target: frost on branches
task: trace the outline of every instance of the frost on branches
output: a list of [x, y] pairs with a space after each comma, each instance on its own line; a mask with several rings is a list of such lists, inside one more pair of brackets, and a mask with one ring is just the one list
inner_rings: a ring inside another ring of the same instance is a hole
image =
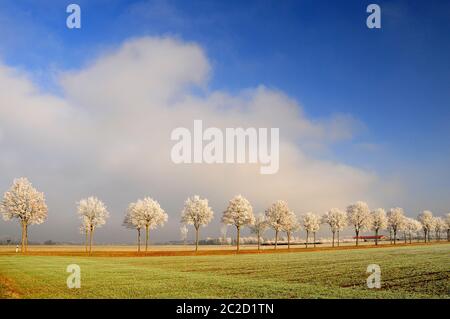
[[28, 244], [28, 225], [41, 224], [46, 220], [48, 211], [43, 193], [38, 192], [26, 178], [20, 178], [14, 180], [12, 187], [4, 195], [4, 197], [0, 204], [0, 211], [2, 214], [5, 221], [16, 219], [20, 222], [22, 230], [21, 249], [22, 252], [26, 252]]
[[360, 231], [367, 229], [370, 225], [370, 220], [371, 218], [368, 205], [366, 202], [359, 201], [347, 207], [348, 224], [353, 226], [355, 231], [356, 237], [356, 246], [358, 246], [359, 240], [359, 235]]
[[239, 251], [240, 241], [240, 231], [243, 226], [249, 225], [253, 224], [255, 220], [252, 207], [247, 199], [240, 195], [239, 195], [230, 200], [227, 209], [223, 214], [222, 219], [222, 223], [229, 225], [234, 225], [237, 230], [237, 237], [236, 241], [237, 245], [237, 251]]
[[337, 208], [332, 208], [332, 209], [325, 213], [322, 218], [322, 223], [327, 224], [329, 225], [332, 233], [332, 247], [336, 246], [335, 245], [335, 235], [337, 232], [338, 236], [338, 247], [339, 245], [339, 235], [340, 231], [344, 230], [345, 226], [346, 226], [347, 216], [345, 212]]
[[404, 212], [402, 208], [397, 207], [395, 208], [391, 208], [388, 214], [388, 225], [393, 232], [394, 245], [395, 244], [396, 244], [397, 235], [398, 231], [403, 229], [402, 228], [404, 227], [404, 223], [405, 219]]
[[290, 249], [290, 242], [292, 234], [300, 229], [300, 225], [297, 219], [297, 217], [293, 211], [289, 211], [286, 217], [284, 224], [282, 228], [283, 231], [286, 232], [288, 244], [288, 249]]
[[412, 236], [415, 235], [416, 235], [418, 239], [418, 235], [422, 229], [422, 226], [420, 222], [412, 218], [405, 218], [405, 228], [404, 226], [405, 231], [409, 238], [409, 243], [412, 243]]
[[136, 207], [136, 203], [131, 203], [128, 207], [128, 208], [125, 215], [123, 225], [128, 228], [131, 229], [135, 229], [137, 232], [138, 252], [140, 252], [141, 240], [141, 231], [145, 226], [144, 221], [141, 215], [141, 211], [139, 211]]
[[439, 242], [441, 239], [441, 232], [442, 232], [446, 230], [446, 224], [445, 220], [441, 217], [435, 217], [433, 222], [433, 226], [435, 233], [435, 240], [436, 238]]
[[387, 228], [388, 226], [388, 219], [386, 213], [386, 212], [383, 208], [379, 208], [371, 212], [370, 227], [375, 233], [375, 245], [378, 245], [378, 237], [379, 231], [381, 231]]
[[277, 247], [278, 239], [279, 232], [285, 231], [286, 225], [289, 221], [290, 216], [291, 212], [286, 202], [281, 200], [279, 200], [274, 203], [267, 209], [265, 213], [268, 225], [275, 231], [275, 245], [274, 249], [278, 248]]
[[428, 210], [425, 210], [418, 215], [418, 221], [421, 223], [424, 234], [424, 238], [425, 242], [426, 242], [428, 238], [428, 243], [430, 240], [430, 234], [433, 228], [433, 224], [434, 220], [432, 212]]
[[142, 200], [138, 200], [137, 202], [131, 204], [132, 209], [135, 210], [142, 225], [145, 229], [146, 236], [145, 243], [145, 251], [148, 251], [149, 239], [149, 233], [151, 229], [155, 229], [164, 225], [168, 221], [168, 216], [157, 201], [149, 197], [147, 197]]
[[199, 230], [200, 226], [206, 226], [212, 219], [214, 214], [212, 208], [210, 207], [207, 199], [202, 199], [197, 195], [188, 198], [185, 202], [183, 210], [181, 216], [181, 223], [191, 225], [193, 225], [196, 231], [196, 246], [195, 250], [198, 251], [199, 234]]
[[260, 244], [262, 236], [268, 227], [268, 223], [266, 217], [262, 214], [258, 214], [255, 218], [254, 224], [250, 225], [250, 227], [251, 233], [255, 234], [257, 236], [257, 240], [258, 250], [260, 250]]
[[319, 216], [311, 212], [309, 212], [302, 216], [302, 225], [304, 228], [306, 232], [306, 248], [308, 248], [309, 238], [309, 233], [313, 233], [314, 240], [313, 244], [315, 248], [316, 246], [316, 233], [320, 228], [321, 220]]
[[108, 218], [109, 214], [104, 203], [95, 197], [90, 197], [86, 199], [82, 199], [78, 204], [78, 213], [82, 221], [82, 227], [88, 230], [89, 234], [89, 253], [93, 252], [92, 251], [92, 247], [94, 231], [106, 223], [106, 218]]

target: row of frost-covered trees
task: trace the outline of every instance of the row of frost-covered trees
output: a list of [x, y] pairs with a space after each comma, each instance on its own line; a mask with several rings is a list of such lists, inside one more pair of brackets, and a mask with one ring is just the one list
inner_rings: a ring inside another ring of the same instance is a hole
[[[266, 209], [264, 214], [254, 215], [252, 206], [248, 200], [240, 195], [231, 199], [221, 218], [222, 223], [236, 227], [236, 247], [239, 252], [241, 230], [247, 226], [258, 239], [258, 250], [263, 233], [270, 228], [275, 232], [274, 248], [277, 248], [280, 233], [286, 234], [289, 249], [293, 233], [303, 229], [306, 233], [306, 248], [309, 244], [309, 239], [312, 234], [313, 239], [312, 244], [316, 245], [316, 234], [322, 225], [327, 225], [332, 232], [332, 246], [339, 245], [339, 234], [347, 227], [351, 227], [355, 233], [356, 245], [358, 245], [361, 231], [373, 230], [376, 245], [377, 245], [380, 231], [389, 230], [390, 240], [395, 244], [399, 236], [403, 236], [405, 242], [411, 242], [413, 237], [418, 238], [419, 233], [423, 234], [424, 241], [430, 241], [432, 232], [439, 241], [443, 232], [447, 232], [447, 240], [450, 241], [450, 213], [444, 217], [434, 217], [430, 211], [424, 211], [419, 214], [417, 219], [406, 217], [402, 208], [393, 208], [386, 212], [382, 207], [371, 211], [366, 203], [360, 201], [350, 205], [344, 210], [333, 208], [321, 216], [310, 212], [304, 214], [299, 217], [290, 209], [285, 201], [279, 200]], [[43, 193], [38, 192], [26, 178], [15, 179], [11, 189], [5, 193], [0, 205], [0, 210], [5, 220], [15, 219], [19, 221], [22, 231], [22, 251], [26, 253], [28, 242], [28, 227], [33, 224], [41, 224], [46, 220], [48, 211]], [[137, 230], [138, 252], [141, 246], [141, 233], [145, 232], [145, 250], [148, 250], [150, 230], [163, 226], [168, 221], [168, 216], [157, 201], [148, 197], [129, 204], [124, 219], [124, 225], [128, 228]], [[93, 237], [96, 230], [106, 223], [109, 213], [104, 203], [95, 196], [80, 200], [77, 204], [78, 213], [81, 220], [80, 232], [85, 235], [86, 252], [92, 252]], [[198, 250], [199, 234], [200, 228], [208, 225], [213, 218], [214, 213], [207, 200], [194, 195], [186, 200], [181, 215], [181, 232], [184, 237], [188, 231], [187, 225], [192, 225], [195, 230], [195, 249]]]

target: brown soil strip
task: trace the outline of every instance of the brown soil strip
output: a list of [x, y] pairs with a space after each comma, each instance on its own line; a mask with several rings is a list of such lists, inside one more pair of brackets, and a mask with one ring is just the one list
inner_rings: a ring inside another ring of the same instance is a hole
[[[172, 251], [168, 250], [164, 251], [133, 252], [127, 251], [93, 251], [90, 256], [95, 257], [148, 257], [171, 256], [199, 256], [222, 255], [264, 254], [283, 253], [294, 253], [307, 252], [328, 251], [366, 249], [381, 249], [391, 247], [429, 246], [433, 245], [448, 244], [448, 242], [435, 242], [433, 243], [424, 243], [400, 244], [392, 245], [394, 244], [370, 245], [352, 246], [328, 247], [291, 248], [265, 249], [259, 251], [256, 249], [243, 249], [238, 253], [234, 250], [227, 250], [223, 249], [215, 250], [207, 250], [191, 251], [176, 250]], [[34, 256], [88, 256], [90, 255], [83, 251], [28, 251], [25, 255]], [[15, 255], [15, 253], [9, 252], [0, 252], [0, 256], [5, 255]]]

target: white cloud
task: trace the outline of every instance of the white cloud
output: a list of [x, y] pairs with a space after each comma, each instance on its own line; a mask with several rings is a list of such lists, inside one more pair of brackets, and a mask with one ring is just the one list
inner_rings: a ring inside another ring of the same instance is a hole
[[[210, 199], [216, 214], [216, 222], [204, 234], [219, 234], [218, 217], [225, 208], [228, 200], [237, 193], [242, 193], [252, 202], [256, 210], [262, 210], [274, 200], [285, 199], [297, 213], [312, 210], [322, 212], [331, 207], [343, 207], [355, 200], [366, 200], [378, 205], [383, 202], [379, 199], [394, 196], [398, 185], [388, 185], [375, 174], [355, 167], [322, 159], [306, 153], [307, 145], [314, 144], [324, 148], [336, 140], [348, 140], [365, 125], [348, 115], [336, 115], [328, 119], [314, 120], [306, 117], [298, 103], [281, 92], [261, 86], [233, 95], [219, 91], [210, 92], [207, 85], [211, 71], [207, 57], [198, 45], [169, 38], [138, 38], [129, 41], [115, 51], [101, 56], [83, 69], [60, 73], [60, 84], [63, 90], [62, 96], [56, 96], [39, 91], [26, 76], [9, 67], [0, 66], [0, 87], [9, 89], [0, 91], [0, 144], [4, 152], [0, 161], [1, 189], [6, 189], [14, 177], [26, 175], [48, 195], [50, 211], [47, 225], [36, 227], [36, 238], [73, 240], [77, 238], [75, 203], [81, 196], [98, 195], [108, 204], [112, 217], [104, 230], [98, 232], [99, 239], [120, 241], [123, 237], [131, 240], [133, 235], [121, 226], [123, 212], [129, 201], [148, 195], [158, 199], [169, 215], [168, 231], [155, 233], [154, 239], [177, 239], [180, 211], [185, 198], [197, 193]], [[280, 169], [277, 175], [259, 175], [259, 165], [176, 165], [171, 162], [170, 151], [173, 144], [169, 133], [178, 126], [192, 127], [194, 119], [202, 119], [204, 125], [218, 127], [280, 127]], [[8, 229], [2, 222], [1, 229]]]

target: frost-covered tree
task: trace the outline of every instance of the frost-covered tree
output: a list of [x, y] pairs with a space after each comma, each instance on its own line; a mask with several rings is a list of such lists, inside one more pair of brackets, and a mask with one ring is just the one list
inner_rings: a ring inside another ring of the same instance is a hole
[[432, 231], [433, 227], [433, 215], [431, 211], [427, 210], [425, 210], [418, 215], [418, 221], [421, 223], [424, 234], [424, 240], [426, 243], [427, 239], [430, 241], [430, 232]]
[[433, 223], [433, 228], [435, 232], [435, 236], [436, 240], [440, 241], [441, 237], [441, 232], [446, 230], [446, 224], [443, 218], [441, 217], [435, 217]]
[[311, 212], [308, 212], [302, 216], [301, 219], [301, 223], [306, 232], [306, 248], [308, 248], [309, 238], [309, 234], [313, 232], [314, 238], [314, 247], [316, 247], [316, 233], [320, 228], [320, 224], [321, 220], [319, 216]]
[[404, 212], [402, 208], [397, 207], [395, 208], [391, 208], [387, 215], [388, 219], [388, 224], [391, 229], [392, 229], [393, 235], [394, 244], [396, 244], [397, 235], [398, 231], [401, 231], [403, 227], [405, 219]]
[[252, 207], [247, 199], [240, 195], [238, 195], [229, 201], [229, 204], [226, 211], [223, 214], [222, 219], [222, 223], [229, 225], [235, 225], [237, 232], [237, 237], [236, 241], [237, 245], [237, 251], [239, 251], [240, 245], [240, 231], [243, 226], [252, 225], [255, 220]]
[[336, 213], [336, 218], [337, 236], [337, 245], [339, 248], [340, 244], [340, 232], [344, 230], [347, 225], [348, 221], [348, 217], [346, 211], [338, 210]]
[[274, 249], [277, 248], [279, 232], [283, 231], [284, 226], [288, 221], [288, 217], [291, 212], [286, 202], [281, 200], [279, 200], [274, 203], [265, 211], [266, 219], [268, 223], [269, 227], [275, 230], [275, 244]]
[[356, 238], [356, 247], [359, 243], [359, 235], [361, 231], [369, 228], [370, 224], [371, 217], [368, 205], [365, 202], [359, 201], [347, 207], [347, 211], [348, 223], [354, 227]]
[[142, 212], [137, 204], [138, 203], [130, 203], [125, 216], [124, 219], [123, 225], [128, 228], [131, 229], [135, 229], [137, 232], [137, 236], [138, 252], [140, 252], [141, 242], [141, 231], [145, 226], [143, 216], [142, 217]]
[[420, 241], [420, 234], [422, 230], [422, 225], [419, 221], [415, 219], [411, 219], [411, 220], [413, 223], [413, 232], [416, 237], [417, 241]]
[[450, 213], [447, 213], [447, 214], [445, 218], [446, 229], [447, 235], [447, 240], [450, 241]]
[[106, 223], [106, 219], [110, 216], [104, 203], [95, 197], [90, 197], [82, 200], [78, 203], [78, 214], [79, 214], [83, 224], [89, 229], [89, 253], [93, 252], [92, 251], [92, 247], [94, 231]]
[[193, 225], [196, 231], [196, 246], [195, 250], [198, 251], [199, 231], [200, 226], [205, 227], [212, 219], [214, 214], [213, 211], [209, 205], [207, 199], [202, 199], [197, 195], [189, 198], [185, 201], [183, 212], [182, 210], [181, 222], [185, 224]]
[[403, 220], [400, 225], [399, 230], [403, 232], [404, 240], [405, 245], [407, 243], [407, 239], [409, 232], [409, 218], [405, 216], [404, 215]]
[[287, 215], [284, 223], [282, 229], [286, 234], [288, 243], [288, 249], [290, 249], [290, 244], [292, 233], [298, 230], [299, 230], [300, 226], [299, 221], [298, 223], [297, 217], [293, 211], [289, 211], [288, 215]]
[[264, 233], [268, 227], [268, 223], [266, 219], [266, 216], [262, 214], [258, 214], [255, 218], [255, 222], [251, 225], [250, 226], [251, 233], [255, 234], [257, 236], [257, 240], [258, 250], [260, 250], [260, 245], [261, 239]]
[[182, 240], [185, 245], [186, 243], [188, 232], [188, 226], [187, 228], [186, 224], [182, 224], [180, 227], [180, 232], [181, 240]]
[[5, 221], [13, 219], [17, 219], [21, 226], [22, 232], [21, 249], [22, 253], [27, 251], [28, 241], [28, 226], [35, 224], [41, 224], [46, 220], [48, 211], [43, 193], [38, 192], [26, 178], [14, 179], [11, 189], [4, 194], [3, 200], [0, 203], [0, 211], [2, 214]]
[[378, 237], [379, 231], [386, 229], [388, 225], [388, 219], [385, 210], [381, 208], [379, 208], [371, 212], [370, 224], [370, 228], [375, 232], [375, 245], [378, 245]]
[[345, 221], [346, 217], [344, 212], [337, 208], [332, 208], [322, 216], [322, 223], [330, 225], [330, 229], [332, 233], [332, 247], [336, 246], [335, 245], [335, 238], [336, 232], [338, 232], [344, 228], [345, 226], [342, 225], [342, 221], [346, 222]]
[[405, 221], [405, 230], [407, 234], [409, 239], [409, 243], [412, 243], [412, 238], [413, 234], [416, 235], [417, 235], [417, 233], [421, 231], [422, 228], [421, 223], [416, 220], [412, 218], [406, 218]]
[[162, 227], [168, 220], [168, 216], [157, 201], [149, 197], [147, 197], [134, 203], [130, 204], [131, 208], [136, 211], [137, 216], [139, 216], [140, 223], [142, 223], [142, 227], [144, 227], [146, 236], [145, 241], [145, 251], [148, 251], [149, 239], [149, 231], [158, 227]]

